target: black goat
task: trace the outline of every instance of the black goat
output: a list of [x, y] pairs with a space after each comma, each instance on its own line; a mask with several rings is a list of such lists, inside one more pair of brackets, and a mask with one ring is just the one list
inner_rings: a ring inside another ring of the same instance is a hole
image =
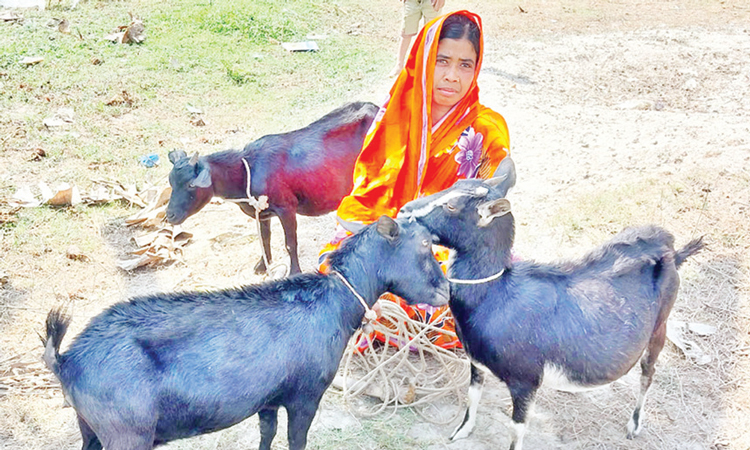
[[[514, 223], [508, 200], [503, 198], [515, 180], [513, 164], [508, 160], [502, 163], [493, 179], [460, 181], [445, 191], [407, 203], [398, 215], [426, 226], [439, 243], [454, 250], [448, 274], [451, 285], [450, 307], [455, 319], [461, 342], [472, 360], [483, 364], [507, 385], [512, 398], [515, 434], [510, 449], [521, 450], [528, 410], [537, 390], [543, 383], [560, 390], [574, 391], [610, 383], [627, 373], [640, 358], [642, 371], [640, 396], [628, 426], [628, 439], [641, 432], [642, 407], [655, 370], [654, 365], [665, 341], [667, 319], [677, 295], [679, 280], [677, 269], [686, 259], [704, 246], [699, 238], [676, 252], [673, 247], [673, 236], [663, 229], [653, 226], [626, 229], [603, 246], [591, 252], [579, 262], [545, 265], [529, 262], [512, 262], [511, 255], [514, 233]], [[450, 439], [466, 438], [474, 426], [484, 376], [472, 362], [468, 409], [463, 420]]]
[[[249, 144], [241, 151], [229, 150], [201, 157], [196, 154], [189, 158], [182, 149], [169, 152], [169, 159], [174, 166], [169, 176], [172, 191], [165, 218], [172, 224], [180, 224], [204, 207], [214, 196], [230, 199], [246, 198], [247, 177], [243, 159], [250, 165], [250, 191], [252, 196], [266, 195], [270, 206], [260, 214], [261, 239], [266, 258], [271, 262], [270, 235], [270, 220], [273, 215], [278, 217], [284, 230], [286, 247], [290, 257], [290, 274], [300, 273], [297, 249], [297, 213], [308, 216], [317, 216], [335, 210], [343, 197], [350, 193], [353, 185], [353, 169], [367, 132], [378, 110], [373, 103], [358, 102], [345, 105], [304, 128], [283, 134], [267, 135]], [[256, 213], [254, 207], [246, 203], [239, 203], [241, 210], [255, 219]], [[262, 256], [255, 267], [256, 274], [267, 270]]]
[[431, 252], [430, 234], [418, 224], [400, 223], [385, 217], [349, 238], [329, 258], [332, 275], [317, 273], [303, 274], [264, 284], [214, 292], [196, 292], [153, 295], [115, 304], [94, 318], [63, 355], [58, 350], [70, 320], [55, 309], [48, 314], [44, 361], [60, 380], [66, 399], [77, 412], [84, 450], [144, 450], [170, 441], [227, 428], [258, 412], [261, 432], [260, 450], [269, 450], [276, 432], [278, 407], [285, 406], [289, 419], [288, 434], [289, 450], [300, 450], [306, 447], [307, 433], [324, 392], [332, 381], [347, 343], [361, 323], [365, 310], [354, 292], [358, 292], [370, 307], [387, 290], [414, 302], [447, 305], [449, 286]]

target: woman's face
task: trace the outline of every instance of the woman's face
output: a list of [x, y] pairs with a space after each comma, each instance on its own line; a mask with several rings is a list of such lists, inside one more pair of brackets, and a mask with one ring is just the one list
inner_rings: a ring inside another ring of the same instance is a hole
[[474, 78], [477, 55], [471, 42], [467, 38], [457, 39], [444, 38], [439, 43], [438, 47], [434, 74], [432, 98], [433, 104], [433, 110], [437, 109], [447, 111], [461, 100], [468, 91]]

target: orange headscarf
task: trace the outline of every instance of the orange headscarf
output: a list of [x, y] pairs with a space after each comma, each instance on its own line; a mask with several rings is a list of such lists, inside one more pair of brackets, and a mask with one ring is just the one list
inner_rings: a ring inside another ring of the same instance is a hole
[[[470, 126], [480, 134], [473, 142], [481, 145], [482, 159], [476, 175], [483, 177], [490, 176], [499, 163], [508, 153], [509, 142], [507, 126], [502, 116], [478, 103], [477, 77], [481, 68], [483, 49], [480, 17], [467, 11], [459, 11], [435, 19], [426, 25], [417, 36], [406, 65], [392, 88], [387, 102], [381, 109], [366, 137], [354, 170], [354, 187], [352, 193], [342, 200], [337, 213], [340, 218], [352, 222], [371, 223], [383, 214], [394, 218], [401, 206], [417, 197], [437, 192], [450, 186], [461, 176], [455, 150], [462, 133]], [[480, 30], [480, 42], [473, 80], [465, 96], [433, 127], [431, 116], [433, 78], [440, 33], [445, 19], [454, 14], [463, 15], [476, 23]]]

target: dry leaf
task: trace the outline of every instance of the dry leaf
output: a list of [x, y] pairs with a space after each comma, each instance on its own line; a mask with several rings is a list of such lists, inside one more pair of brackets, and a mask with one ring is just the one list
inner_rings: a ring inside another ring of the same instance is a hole
[[145, 39], [145, 27], [142, 21], [134, 16], [131, 12], [130, 14], [131, 18], [131, 23], [127, 27], [121, 40], [121, 43], [134, 43], [138, 44], [142, 43]]
[[[674, 320], [667, 320], [667, 338], [673, 343], [690, 359], [698, 365], [704, 365], [712, 362], [712, 357], [704, 352], [696, 342], [686, 339], [685, 335], [689, 332], [691, 324]], [[705, 328], [700, 326], [702, 324], [694, 324], [699, 325], [698, 330], [711, 332]], [[704, 326], [709, 328], [711, 326]]]
[[39, 161], [43, 160], [41, 159], [47, 156], [45, 151], [41, 148], [36, 148], [32, 150], [32, 152], [31, 156], [29, 160], [34, 162]]
[[123, 198], [112, 194], [106, 187], [102, 186], [97, 186], [91, 190], [88, 194], [81, 194], [81, 201], [88, 205], [95, 205], [108, 203], [115, 200]]
[[28, 187], [22, 187], [15, 192], [12, 197], [8, 203], [10, 206], [17, 207], [36, 207], [43, 203], [37, 199]]
[[67, 123], [72, 123], [75, 115], [73, 109], [69, 108], [59, 108], [54, 115], [43, 120], [43, 124], [48, 127], [57, 127], [65, 125]]
[[63, 19], [59, 22], [58, 27], [58, 31], [65, 34], [69, 34], [70, 32], [70, 27], [69, 22], [67, 19]]
[[190, 120], [191, 124], [195, 126], [204, 126], [206, 125], [203, 119], [199, 117], [195, 118]]
[[119, 199], [121, 198], [133, 204], [143, 207], [147, 206], [148, 202], [143, 200], [141, 196], [142, 194], [138, 192], [135, 185], [133, 184], [125, 186], [118, 182], [106, 180], [91, 180], [95, 183], [103, 185], [113, 190], [113, 199]]
[[[192, 233], [184, 231], [179, 231], [174, 237], [174, 241], [176, 242], [187, 243], [191, 238], [192, 240], [193, 235]], [[178, 226], [175, 226], [174, 229], [178, 231]]]
[[134, 215], [126, 219], [125, 222], [128, 226], [135, 225], [140, 225], [144, 227], [156, 227], [161, 226], [165, 218], [167, 204], [171, 195], [171, 187], [163, 187], [153, 198], [145, 208]]
[[125, 270], [132, 270], [141, 266], [172, 262], [182, 256], [182, 247], [189, 243], [192, 234], [181, 231], [179, 227], [173, 227], [169, 226], [147, 234], [133, 238], [139, 248], [130, 253], [136, 257], [120, 260], [117, 265]]
[[22, 17], [15, 13], [14, 11], [10, 10], [5, 10], [0, 12], [0, 20], [5, 21], [13, 21], [20, 20]]
[[149, 255], [143, 255], [138, 257], [118, 261], [117, 265], [124, 270], [129, 271], [136, 269], [136, 268], [144, 266], [157, 262], [157, 259]]
[[123, 32], [114, 32], [104, 36], [104, 39], [115, 43], [121, 43], [123, 37], [125, 33]]
[[40, 190], [42, 199], [42, 203], [44, 203], [54, 196], [53, 192], [52, 191], [45, 182], [40, 182], [39, 181], [38, 186]]
[[53, 117], [48, 117], [43, 120], [43, 124], [48, 127], [52, 128], [53, 127], [59, 127], [65, 125], [65, 121], [59, 118]]
[[118, 105], [133, 106], [133, 99], [127, 91], [123, 90], [121, 94], [117, 94], [109, 100], [106, 104], [108, 106], [120, 106]]
[[57, 207], [70, 206], [74, 206], [81, 203], [81, 197], [78, 188], [75, 186], [70, 186], [67, 184], [62, 184], [53, 195], [53, 196], [46, 201], [48, 205]]
[[400, 398], [401, 403], [406, 404], [410, 404], [415, 401], [416, 395], [416, 388], [414, 384], [415, 383], [410, 382], [406, 392], [402, 393], [401, 397]]
[[82, 252], [77, 246], [72, 245], [67, 248], [66, 253], [66, 258], [77, 261], [86, 262], [90, 259], [84, 254]]
[[45, 59], [42, 57], [25, 57], [21, 60], [21, 64], [27, 65], [28, 66], [37, 64], [43, 61]]

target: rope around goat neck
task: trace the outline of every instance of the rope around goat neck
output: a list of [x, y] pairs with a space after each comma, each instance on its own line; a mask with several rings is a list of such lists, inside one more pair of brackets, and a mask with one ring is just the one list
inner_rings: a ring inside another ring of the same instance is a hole
[[[261, 212], [269, 207], [268, 198], [266, 195], [260, 195], [257, 199], [251, 195], [251, 174], [248, 162], [243, 157], [242, 160], [246, 173], [246, 198], [242, 199], [226, 199], [226, 201], [237, 203], [247, 203], [254, 208], [255, 212], [256, 225], [256, 229], [261, 247], [261, 255], [266, 268], [266, 276], [272, 276], [274, 271], [269, 262], [265, 250], [261, 233], [260, 220], [259, 216]], [[277, 263], [274, 267], [286, 266], [284, 263]], [[290, 267], [286, 267], [285, 276], [289, 274]]]
[[365, 309], [365, 319], [370, 322], [377, 320], [377, 315], [367, 304], [363, 297], [359, 294], [342, 274], [335, 270], [331, 270], [331, 274], [336, 275], [345, 285], [356, 297]]
[[452, 283], [459, 284], [472, 285], [486, 283], [497, 279], [501, 277], [506, 269], [502, 269], [501, 271], [495, 274], [485, 278], [475, 280], [463, 279], [454, 279], [448, 278], [448, 281]]

